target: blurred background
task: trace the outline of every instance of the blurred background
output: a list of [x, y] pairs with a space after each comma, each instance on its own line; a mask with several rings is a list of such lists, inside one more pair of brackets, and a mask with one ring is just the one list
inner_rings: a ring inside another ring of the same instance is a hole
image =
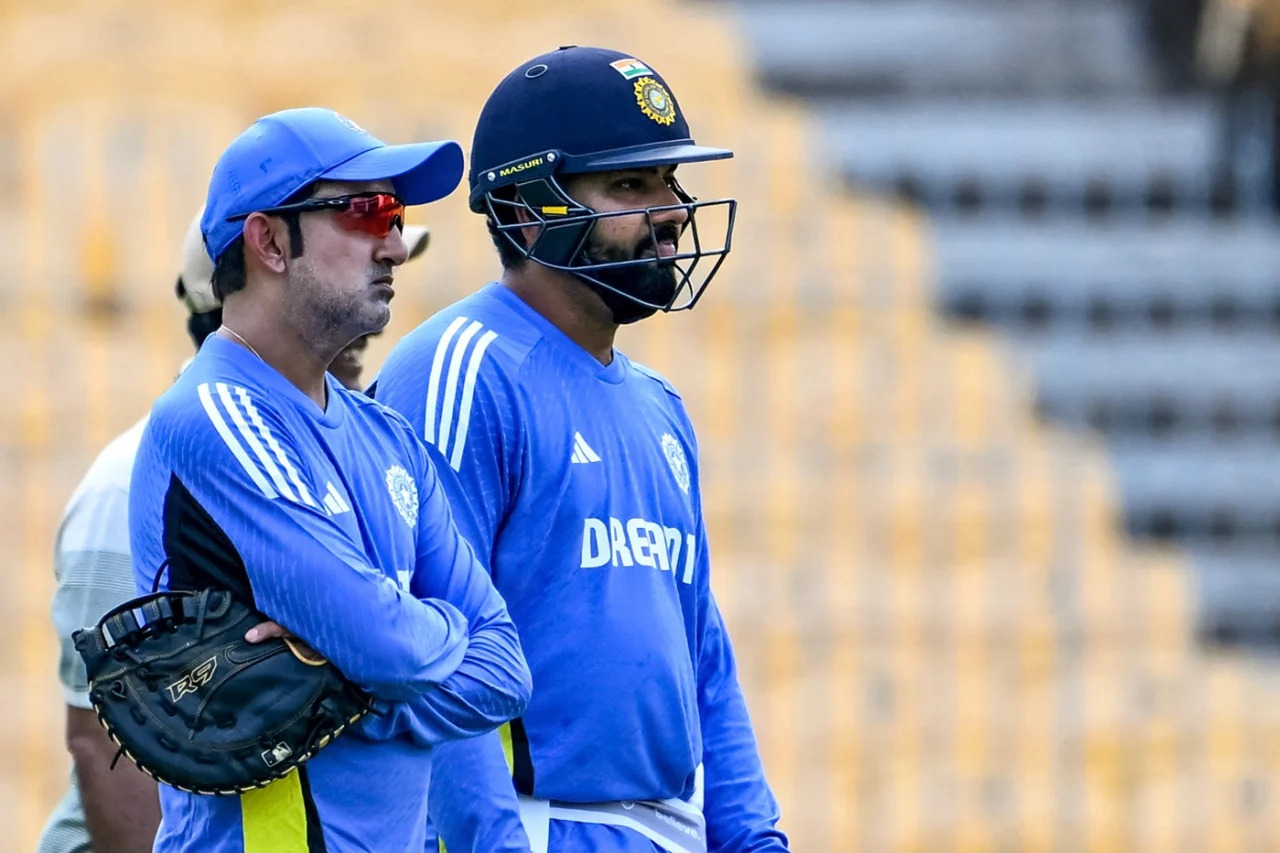
[[[64, 502], [96, 452], [145, 413], [189, 353], [182, 308], [173, 295], [180, 241], [220, 149], [261, 113], [312, 103], [340, 109], [387, 141], [469, 137], [486, 94], [512, 66], [560, 44], [597, 44], [632, 52], [668, 78], [701, 143], [735, 148], [736, 160], [682, 169], [682, 182], [702, 198], [735, 195], [742, 202], [733, 256], [697, 310], [626, 328], [621, 345], [681, 387], [700, 434], [717, 594], [732, 629], [765, 760], [797, 851], [1264, 851], [1280, 847], [1280, 269], [1276, 211], [1280, 4], [1272, 0], [620, 0], [519, 4], [497, 0], [256, 2], [216, 0], [0, 1], [0, 358], [11, 395], [0, 409], [0, 697], [0, 850], [31, 851], [68, 771], [50, 611], [53, 537]], [[371, 373], [398, 336], [498, 273], [487, 233], [461, 194], [412, 214], [434, 232], [425, 260], [401, 271], [392, 328], [370, 346]]]

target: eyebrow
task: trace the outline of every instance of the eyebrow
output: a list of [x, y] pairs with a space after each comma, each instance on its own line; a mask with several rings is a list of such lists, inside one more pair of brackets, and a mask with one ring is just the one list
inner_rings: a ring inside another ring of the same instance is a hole
[[615, 174], [620, 175], [647, 175], [656, 173], [663, 177], [674, 173], [678, 164], [666, 164], [668, 165], [644, 166], [639, 166], [631, 168], [616, 170]]

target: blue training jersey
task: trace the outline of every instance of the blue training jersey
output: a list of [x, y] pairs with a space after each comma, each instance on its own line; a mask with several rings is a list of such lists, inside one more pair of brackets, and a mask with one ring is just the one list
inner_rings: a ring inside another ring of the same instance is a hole
[[[155, 404], [133, 467], [129, 512], [134, 571], [140, 593], [149, 591], [158, 569], [190, 532], [177, 519], [199, 518], [225, 536], [243, 564], [235, 581], [250, 589], [256, 608], [304, 640], [375, 697], [383, 714], [367, 717], [297, 771], [265, 788], [237, 796], [200, 796], [161, 786], [162, 823], [155, 843], [157, 852], [412, 851], [423, 849], [432, 749], [448, 739], [478, 735], [519, 714], [530, 692], [529, 675], [507, 610], [470, 546], [459, 534], [435, 469], [404, 419], [328, 378], [328, 402], [324, 411], [289, 381], [245, 348], [216, 336], [208, 339], [189, 368]], [[208, 577], [185, 576], [176, 569], [161, 576], [162, 588], [211, 585]]]
[[427, 441], [463, 531], [482, 555], [519, 631], [536, 687], [528, 709], [501, 737], [451, 745], [438, 751], [431, 814], [450, 850], [521, 850], [527, 843], [520, 831], [512, 788], [536, 798], [580, 803], [679, 798], [703, 804], [711, 850], [785, 849], [786, 839], [776, 828], [777, 806], [763, 774], [727, 634], [710, 588], [708, 549], [700, 496], [694, 432], [680, 397], [663, 378], [619, 354], [605, 367], [507, 288], [494, 283], [433, 317], [397, 344], [376, 381], [375, 396], [404, 415]]

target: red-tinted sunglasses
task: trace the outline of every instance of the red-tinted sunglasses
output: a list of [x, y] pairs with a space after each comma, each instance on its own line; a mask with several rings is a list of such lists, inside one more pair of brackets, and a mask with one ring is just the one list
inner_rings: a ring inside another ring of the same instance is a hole
[[[405, 203], [392, 193], [362, 193], [353, 195], [325, 198], [308, 199], [300, 202], [255, 211], [270, 215], [328, 210], [336, 210], [339, 223], [347, 230], [364, 232], [380, 239], [385, 238], [393, 226], [403, 230]], [[227, 222], [245, 219], [252, 214], [246, 213], [228, 217]]]

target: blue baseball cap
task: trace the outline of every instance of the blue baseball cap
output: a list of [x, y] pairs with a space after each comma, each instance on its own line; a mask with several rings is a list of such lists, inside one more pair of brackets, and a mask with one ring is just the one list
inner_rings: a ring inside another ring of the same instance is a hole
[[208, 254], [215, 262], [243, 232], [243, 221], [227, 221], [232, 217], [278, 206], [316, 180], [353, 181], [391, 180], [396, 194], [408, 205], [421, 205], [446, 197], [458, 186], [463, 174], [463, 153], [457, 141], [439, 141], [390, 146], [373, 136], [346, 117], [332, 110], [312, 107], [280, 111], [260, 118], [229, 145], [214, 167], [200, 228]]

